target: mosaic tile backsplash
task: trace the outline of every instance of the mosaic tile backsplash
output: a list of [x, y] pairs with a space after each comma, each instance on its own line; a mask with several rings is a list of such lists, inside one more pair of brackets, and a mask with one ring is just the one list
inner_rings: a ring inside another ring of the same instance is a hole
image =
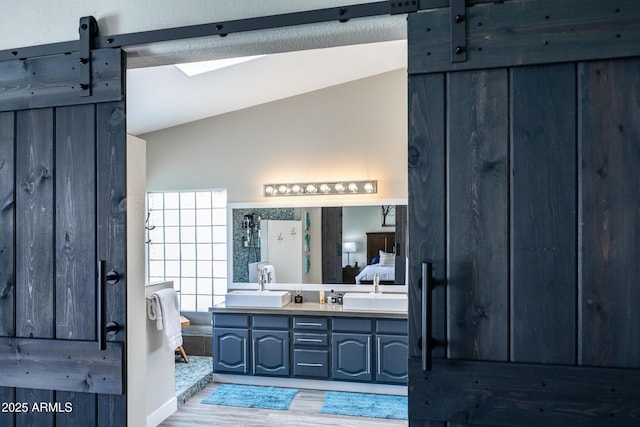
[[[249, 230], [243, 228], [243, 220], [245, 215], [253, 215], [256, 223], [258, 216], [262, 220], [300, 220], [300, 209], [292, 208], [258, 208], [254, 209], [232, 209], [233, 255], [233, 281], [242, 283], [249, 281], [249, 277], [248, 264], [260, 261], [260, 233], [257, 224], [253, 231]], [[250, 244], [247, 248], [244, 244], [245, 240]]]

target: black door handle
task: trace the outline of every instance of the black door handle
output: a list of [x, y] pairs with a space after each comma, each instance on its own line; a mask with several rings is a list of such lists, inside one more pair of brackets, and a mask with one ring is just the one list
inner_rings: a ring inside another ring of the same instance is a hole
[[107, 284], [117, 284], [121, 276], [115, 271], [106, 272], [106, 260], [99, 260], [97, 266], [98, 272], [98, 276], [96, 297], [97, 319], [96, 323], [98, 344], [101, 351], [106, 350], [107, 344], [106, 334], [117, 334], [120, 330], [120, 325], [116, 322], [106, 322], [107, 315], [106, 311], [107, 297]]

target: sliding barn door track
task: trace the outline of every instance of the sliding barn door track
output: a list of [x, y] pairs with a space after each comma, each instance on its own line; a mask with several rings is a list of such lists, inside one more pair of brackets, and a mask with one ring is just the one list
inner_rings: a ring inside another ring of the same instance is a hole
[[[80, 19], [80, 39], [76, 40], [0, 51], [0, 61], [5, 61], [76, 52], [84, 52], [82, 58], [89, 59], [84, 55], [88, 46], [92, 49], [117, 48], [202, 37], [215, 36], [225, 37], [230, 34], [261, 30], [337, 21], [343, 23], [359, 18], [412, 13], [428, 9], [451, 8], [456, 37], [456, 45], [451, 47], [453, 52], [460, 52], [452, 57], [457, 61], [463, 60], [465, 47], [464, 28], [464, 8], [476, 4], [497, 2], [494, 0], [434, 0], [392, 0], [282, 14], [163, 29], [117, 35], [99, 36], [97, 23], [93, 17], [84, 17]], [[85, 71], [84, 79], [90, 74]], [[84, 80], [82, 84], [89, 84]]]

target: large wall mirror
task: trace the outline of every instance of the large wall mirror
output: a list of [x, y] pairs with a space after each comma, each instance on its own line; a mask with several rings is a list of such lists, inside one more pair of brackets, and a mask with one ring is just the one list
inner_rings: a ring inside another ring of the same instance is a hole
[[258, 271], [267, 264], [273, 266], [273, 282], [280, 283], [345, 284], [349, 285], [370, 284], [377, 272], [381, 284], [393, 284], [404, 285], [406, 281], [406, 205], [372, 205], [364, 206], [253, 208], [231, 208], [232, 228], [232, 263], [233, 283], [257, 283]]

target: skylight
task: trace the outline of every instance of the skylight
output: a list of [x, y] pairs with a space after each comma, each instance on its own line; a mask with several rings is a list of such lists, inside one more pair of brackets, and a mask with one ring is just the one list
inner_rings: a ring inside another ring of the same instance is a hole
[[186, 75], [190, 77], [217, 70], [242, 63], [254, 60], [264, 56], [265, 55], [258, 55], [256, 56], [250, 56], [206, 61], [178, 64], [174, 65], [178, 68]]

